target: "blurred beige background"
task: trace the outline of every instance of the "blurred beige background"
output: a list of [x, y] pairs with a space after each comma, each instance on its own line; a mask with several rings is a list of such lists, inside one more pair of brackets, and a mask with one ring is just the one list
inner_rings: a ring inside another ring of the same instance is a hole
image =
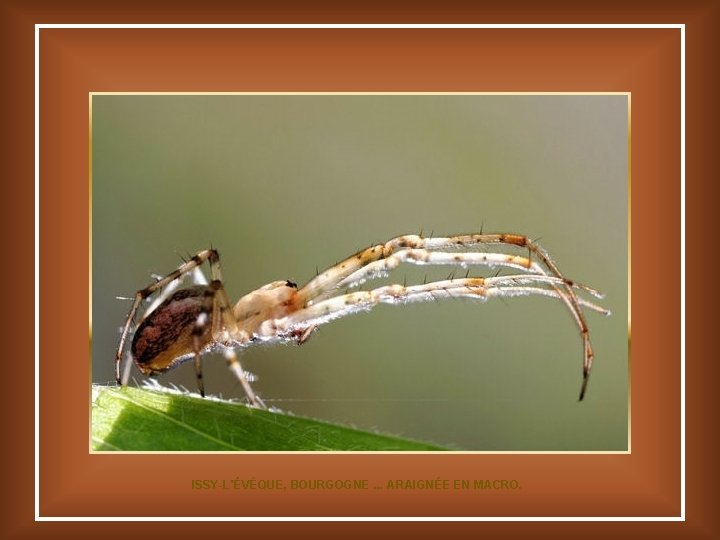
[[[227, 289], [233, 300], [271, 280], [290, 279], [302, 285], [320, 270], [366, 246], [404, 233], [430, 233], [513, 232], [540, 239], [566, 276], [604, 290], [611, 317], [587, 314], [597, 358], [585, 402], [577, 402], [581, 379], [582, 346], [575, 324], [561, 302], [544, 298], [519, 298], [481, 303], [463, 300], [400, 307], [386, 306], [325, 325], [303, 346], [253, 347], [242, 352], [243, 365], [260, 379], [253, 385], [266, 402], [289, 412], [469, 450], [627, 450], [628, 109], [626, 96], [308, 95], [276, 96], [95, 96], [92, 110], [93, 248], [92, 320], [93, 381], [113, 382], [113, 356], [129, 304], [115, 297], [132, 295], [151, 281], [151, 274], [166, 274], [179, 265], [180, 257], [212, 245], [220, 250]], [[207, 355], [204, 364], [208, 392], [238, 399], [244, 395], [220, 356]], [[397, 282], [446, 277], [450, 269], [399, 268], [389, 281]], [[160, 383], [197, 388], [191, 362], [159, 378]]]

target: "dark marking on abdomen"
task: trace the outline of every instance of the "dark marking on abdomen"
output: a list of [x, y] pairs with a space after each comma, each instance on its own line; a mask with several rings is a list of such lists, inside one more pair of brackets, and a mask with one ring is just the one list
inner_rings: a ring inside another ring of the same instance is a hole
[[138, 368], [145, 373], [160, 373], [172, 367], [175, 359], [193, 351], [193, 333], [201, 313], [207, 313], [208, 321], [201, 337], [202, 346], [207, 343], [211, 326], [212, 303], [213, 293], [206, 285], [179, 290], [158, 306], [137, 328], [131, 346], [131, 354]]

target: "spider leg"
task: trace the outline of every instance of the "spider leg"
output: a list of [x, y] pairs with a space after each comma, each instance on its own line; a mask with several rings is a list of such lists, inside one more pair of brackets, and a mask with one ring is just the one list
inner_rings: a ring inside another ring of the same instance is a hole
[[[401, 250], [420, 250], [435, 251], [444, 250], [454, 252], [463, 249], [475, 249], [490, 244], [503, 244], [522, 247], [531, 242], [527, 237], [516, 235], [484, 234], [433, 238], [414, 235], [407, 235], [394, 238], [383, 244], [377, 244], [360, 251], [348, 258], [327, 269], [308, 282], [299, 292], [308, 300], [324, 296], [336, 289], [349, 277], [374, 262], [388, 259], [395, 253]], [[532, 266], [529, 258], [516, 258], [514, 267], [523, 266], [527, 270]], [[502, 259], [489, 257], [488, 261], [499, 265]], [[373, 272], [369, 271], [366, 279], [371, 278]], [[380, 270], [381, 266], [377, 264], [374, 268]], [[544, 262], [544, 258], [539, 256], [539, 261]], [[452, 264], [461, 264], [461, 261], [456, 261]], [[539, 249], [532, 243], [534, 249]], [[420, 261], [422, 257], [414, 259]]]
[[[577, 296], [573, 290], [575, 284], [565, 278], [547, 252], [538, 244], [526, 236], [514, 234], [470, 234], [447, 237], [425, 238], [415, 235], [398, 236], [383, 244], [378, 244], [361, 251], [319, 274], [297, 293], [306, 307], [325, 298], [340, 286], [357, 283], [385, 274], [402, 260], [416, 264], [461, 264], [473, 264], [520, 267], [526, 271], [549, 275], [562, 279], [564, 283], [552, 285], [571, 313], [579, 329], [583, 343], [583, 382], [579, 400], [583, 399], [594, 355], [589, 336], [589, 330]], [[454, 255], [447, 251], [475, 249], [488, 245], [503, 245], [527, 249], [529, 257], [513, 257], [508, 255], [505, 261], [497, 254], [480, 254], [481, 260], [471, 263], [469, 253], [460, 252]], [[422, 256], [434, 252], [435, 258], [434, 262], [423, 261]], [[440, 262], [444, 256], [459, 257], [452, 262]], [[595, 290], [585, 288], [590, 292], [597, 295]], [[533, 256], [538, 262], [532, 261]]]
[[253, 407], [258, 408], [267, 409], [266, 405], [253, 390], [249, 380], [233, 348], [225, 348], [224, 353], [229, 369], [233, 372], [240, 383], [249, 401]]
[[198, 318], [194, 328], [193, 329], [193, 339], [194, 365], [196, 374], [198, 389], [202, 397], [205, 397], [204, 384], [202, 372], [202, 354], [201, 338], [207, 323], [207, 313], [203, 312]]
[[230, 345], [239, 337], [240, 331], [238, 323], [235, 317], [226, 291], [223, 284], [222, 273], [219, 257], [210, 257], [212, 280], [209, 286], [214, 290], [212, 335], [215, 342], [225, 344], [224, 353], [228, 366], [240, 383], [250, 404], [256, 408], [268, 409], [265, 404], [254, 391], [246, 374], [234, 350]]
[[[551, 276], [527, 275], [508, 276], [463, 278], [431, 282], [420, 285], [406, 286], [398, 284], [384, 286], [368, 291], [358, 291], [329, 298], [313, 304], [282, 318], [264, 322], [258, 330], [258, 337], [272, 340], [274, 336], [291, 334], [352, 314], [367, 311], [381, 303], [399, 305], [414, 302], [425, 302], [448, 298], [467, 297], [484, 301], [489, 298], [539, 295], [558, 299], [562, 297], [562, 292], [558, 292], [553, 286], [563, 281]], [[582, 305], [599, 312], [608, 314], [607, 310], [588, 301], [582, 300]]]
[[[219, 313], [215, 313], [213, 320], [214, 323], [221, 323], [227, 335], [222, 336], [226, 339], [218, 341], [229, 341], [230, 337], [236, 335], [238, 330], [238, 326], [237, 321], [233, 315], [230, 300], [223, 284], [222, 269], [217, 251], [213, 250], [213, 254], [209, 258], [212, 279], [209, 286], [214, 289], [216, 297], [215, 307]], [[217, 326], [213, 330], [213, 337], [217, 336]]]
[[185, 276], [183, 275], [168, 283], [154, 298], [142, 315], [143, 319], [151, 313], [177, 290], [183, 283]]
[[[205, 398], [205, 392], [203, 375], [202, 370], [202, 357], [203, 349], [208, 342], [207, 337], [208, 331], [214, 337], [214, 332], [217, 325], [217, 290], [212, 286], [209, 291], [205, 293], [203, 301], [203, 309], [198, 316], [192, 331], [194, 360], [194, 365], [196, 376], [198, 389], [201, 396]], [[210, 319], [210, 329], [208, 329], [208, 319]]]
[[[334, 297], [315, 303], [284, 318], [263, 323], [258, 334], [276, 335], [322, 324], [341, 317], [369, 310], [380, 303], [397, 304], [432, 301], [447, 298], [466, 297], [484, 300], [493, 297], [507, 297], [531, 295], [539, 295], [566, 300], [566, 295], [557, 286], [565, 284], [565, 280], [550, 276], [523, 275], [519, 276], [499, 276], [491, 278], [465, 278], [441, 281], [406, 287], [398, 284], [381, 287], [370, 291], [359, 291]], [[579, 299], [577, 304], [605, 314], [610, 314], [607, 310], [583, 299]], [[587, 372], [584, 373], [580, 396], [581, 400], [587, 387]], [[528, 285], [534, 281], [538, 283]]]
[[[370, 279], [386, 276], [403, 262], [418, 265], [445, 265], [467, 267], [469, 275], [469, 266], [485, 266], [489, 268], [504, 267], [550, 277], [547, 270], [529, 258], [498, 253], [465, 252], [461, 253], [437, 252], [421, 249], [404, 249], [390, 255], [385, 259], [374, 261], [359, 269], [345, 278], [338, 284], [338, 288], [355, 288]], [[555, 276], [557, 285], [561, 286], [566, 284], [589, 293], [598, 298], [603, 298], [602, 294], [598, 291], [580, 283]], [[327, 297], [328, 292], [313, 299], [314, 302], [319, 298]]]

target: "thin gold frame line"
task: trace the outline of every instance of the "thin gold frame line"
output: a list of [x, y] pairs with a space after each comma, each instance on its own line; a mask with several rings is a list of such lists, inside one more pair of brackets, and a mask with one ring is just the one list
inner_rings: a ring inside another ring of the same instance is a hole
[[[385, 455], [414, 454], [442, 455], [453, 454], [527, 455], [532, 454], [631, 454], [632, 441], [631, 390], [631, 264], [631, 102], [631, 92], [89, 92], [89, 160], [90, 198], [89, 202], [90, 272], [90, 306], [90, 351], [92, 343], [92, 102], [94, 96], [220, 96], [224, 95], [241, 96], [285, 96], [308, 95], [328, 96], [332, 95], [349, 96], [360, 95], [383, 96], [410, 96], [414, 95], [427, 96], [439, 95], [458, 96], [570, 96], [574, 95], [587, 96], [599, 95], [606, 96], [627, 96], [628, 127], [627, 131], [628, 145], [627, 151], [628, 167], [628, 228], [627, 232], [628, 244], [628, 284], [627, 371], [628, 426], [627, 433], [628, 449], [620, 451], [442, 451], [434, 452], [414, 451], [242, 451], [243, 454], [344, 454], [381, 454]], [[90, 428], [88, 434], [90, 454], [159, 454], [179, 453], [184, 454], [233, 454], [238, 452], [224, 451], [189, 451], [185, 452], [163, 451], [98, 451], [92, 449], [92, 422], [90, 417]], [[92, 408], [92, 354], [90, 354], [90, 381], [89, 404]]]

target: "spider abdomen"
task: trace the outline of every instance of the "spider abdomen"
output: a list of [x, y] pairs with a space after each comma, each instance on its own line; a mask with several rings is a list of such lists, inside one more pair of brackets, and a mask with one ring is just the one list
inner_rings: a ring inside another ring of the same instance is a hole
[[201, 351], [211, 342], [211, 325], [213, 289], [206, 286], [197, 286], [177, 291], [163, 302], [140, 323], [133, 338], [131, 349], [133, 360], [142, 373], [149, 375], [156, 374], [166, 371], [192, 355], [196, 350]]

